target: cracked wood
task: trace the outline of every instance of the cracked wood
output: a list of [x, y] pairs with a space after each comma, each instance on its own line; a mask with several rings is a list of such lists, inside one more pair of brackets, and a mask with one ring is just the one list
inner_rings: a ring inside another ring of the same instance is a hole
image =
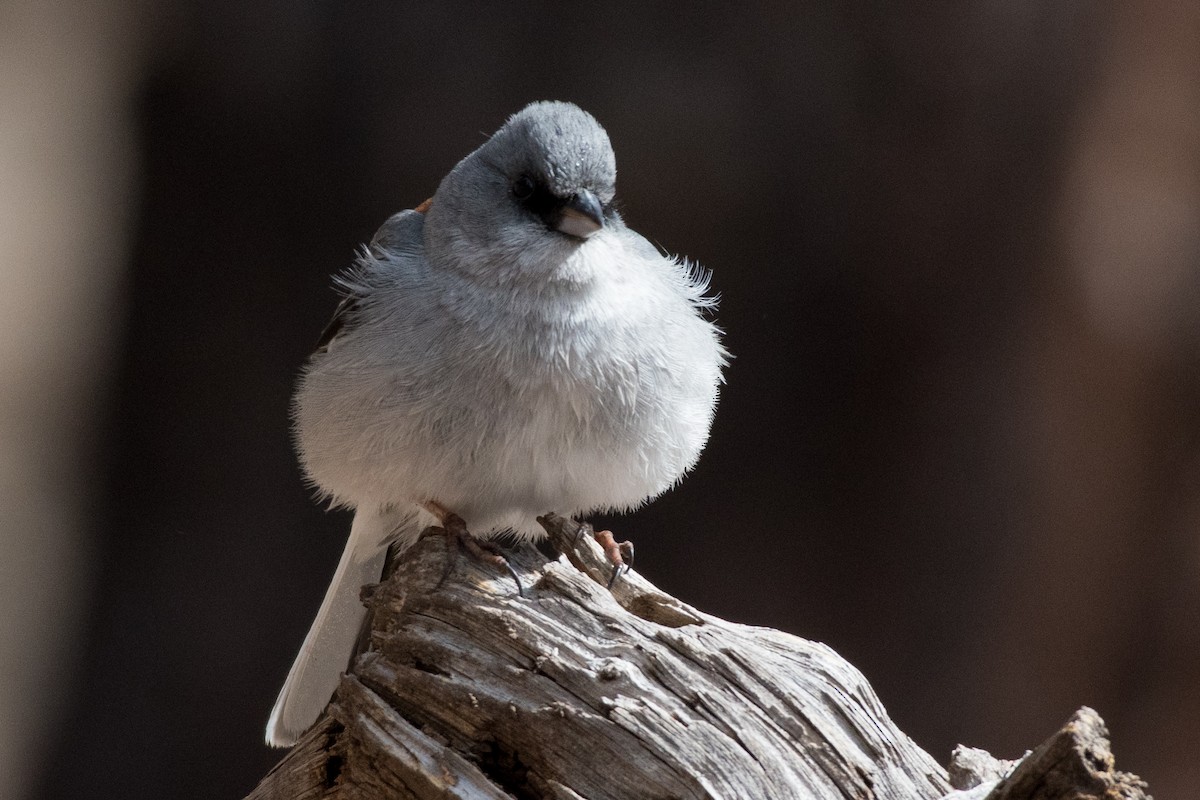
[[612, 592], [604, 588], [612, 568], [595, 542], [562, 517], [547, 517], [552, 542], [565, 556], [551, 559], [532, 546], [516, 547], [508, 558], [528, 588], [519, 599], [510, 576], [463, 558], [439, 587], [448, 549], [439, 537], [425, 537], [398, 560], [390, 577], [363, 592], [373, 617], [368, 645], [344, 679], [325, 719], [306, 735], [249, 797], [253, 798], [622, 798], [906, 798], [942, 798], [949, 790], [945, 771], [891, 722], [863, 675], [825, 646], [772, 630], [733, 624], [698, 611], [658, 590], [636, 572], [622, 576]]

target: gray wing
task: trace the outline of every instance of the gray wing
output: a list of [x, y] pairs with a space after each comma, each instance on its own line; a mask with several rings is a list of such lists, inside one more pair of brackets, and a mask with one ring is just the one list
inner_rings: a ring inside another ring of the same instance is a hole
[[336, 308], [333, 316], [323, 330], [316, 344], [315, 353], [326, 352], [335, 338], [346, 329], [351, 318], [357, 310], [360, 297], [353, 295], [347, 295], [341, 300]]
[[[389, 217], [374, 234], [363, 258], [360, 258], [360, 271], [367, 254], [377, 260], [384, 259], [392, 252], [403, 252], [420, 246], [422, 239], [423, 213], [413, 210], [406, 210]], [[336, 308], [332, 318], [322, 331], [316, 346], [316, 353], [326, 352], [338, 335], [352, 329], [360, 303], [370, 289], [353, 272], [337, 281], [345, 295]]]

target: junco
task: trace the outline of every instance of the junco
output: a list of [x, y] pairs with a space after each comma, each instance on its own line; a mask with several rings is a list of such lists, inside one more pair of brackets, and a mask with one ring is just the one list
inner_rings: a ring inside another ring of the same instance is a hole
[[696, 461], [708, 436], [726, 355], [705, 312], [713, 307], [702, 271], [664, 254], [626, 226], [613, 206], [616, 167], [608, 135], [593, 117], [570, 103], [541, 102], [528, 105], [445, 177], [430, 202], [389, 218], [351, 270], [337, 278], [345, 298], [299, 382], [293, 408], [296, 441], [304, 471], [323, 497], [356, 510], [352, 529], [334, 578], [270, 716], [265, 739], [273, 746], [289, 746], [319, 717], [351, 656], [365, 616], [359, 588], [379, 579], [388, 544], [410, 545], [424, 527], [435, 522], [484, 541], [507, 531], [520, 540], [544, 535], [535, 518], [551, 509], [568, 515], [630, 510], [673, 486]]

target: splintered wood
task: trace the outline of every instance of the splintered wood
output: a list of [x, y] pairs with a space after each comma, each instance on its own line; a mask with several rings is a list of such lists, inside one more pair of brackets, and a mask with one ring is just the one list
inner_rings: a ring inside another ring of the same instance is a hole
[[397, 561], [389, 577], [363, 593], [372, 615], [369, 642], [344, 679], [327, 714], [263, 780], [249, 798], [256, 800], [304, 798], [535, 798], [641, 800], [651, 798], [937, 799], [952, 791], [945, 770], [893, 724], [863, 676], [828, 647], [773, 630], [737, 625], [703, 613], [660, 591], [635, 572], [622, 575], [611, 592], [604, 588], [613, 570], [597, 544], [569, 520], [551, 515], [543, 520], [561, 557], [549, 557], [530, 545], [513, 549], [508, 559], [527, 588], [521, 599], [509, 574], [462, 557], [442, 582], [448, 552], [443, 537], [425, 537]]

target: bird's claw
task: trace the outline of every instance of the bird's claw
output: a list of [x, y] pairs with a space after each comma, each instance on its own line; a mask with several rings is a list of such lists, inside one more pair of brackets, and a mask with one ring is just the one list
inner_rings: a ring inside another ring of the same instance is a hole
[[631, 570], [634, 558], [634, 544], [628, 541], [617, 542], [611, 531], [605, 530], [597, 532], [590, 523], [560, 516], [556, 514], [547, 514], [536, 518], [552, 537], [557, 536], [567, 540], [577, 549], [585, 536], [590, 536], [599, 544], [607, 560], [614, 566], [606, 586], [611, 590], [622, 573], [628, 574]]
[[515, 570], [506, 558], [500, 557], [504, 566], [516, 584], [518, 597], [524, 598], [525, 596], [521, 579]]
[[441, 530], [446, 537], [448, 553], [443, 573], [435, 587], [435, 591], [443, 585], [451, 573], [464, 548], [473, 558], [506, 570], [516, 584], [518, 597], [525, 597], [523, 585], [517, 573], [496, 543], [489, 541], [481, 541], [474, 538], [470, 533], [461, 517], [437, 507], [444, 526]]
[[603, 530], [592, 534], [603, 550], [608, 561], [613, 564], [613, 571], [607, 585], [610, 590], [614, 587], [618, 577], [622, 574], [622, 567], [627, 574], [631, 569], [634, 552], [634, 548], [631, 542], [616, 542], [611, 531]]

